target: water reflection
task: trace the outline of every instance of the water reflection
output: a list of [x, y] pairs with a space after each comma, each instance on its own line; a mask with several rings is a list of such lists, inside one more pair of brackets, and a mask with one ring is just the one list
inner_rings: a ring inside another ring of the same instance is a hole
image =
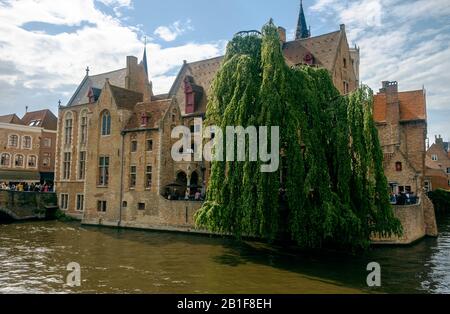
[[[39, 222], [5, 225], [0, 225], [0, 293], [124, 293], [318, 293], [392, 292], [397, 293], [450, 293], [450, 217], [442, 217], [440, 225], [441, 237], [437, 239], [427, 239], [409, 247], [375, 248], [361, 256], [341, 254], [282, 251], [277, 247], [252, 242], [238, 243], [232, 240], [180, 234], [80, 227], [77, 223]], [[366, 287], [366, 265], [374, 260], [382, 265], [382, 287], [372, 290]], [[78, 262], [81, 266], [82, 287], [78, 288], [65, 287], [66, 267], [69, 262]]]

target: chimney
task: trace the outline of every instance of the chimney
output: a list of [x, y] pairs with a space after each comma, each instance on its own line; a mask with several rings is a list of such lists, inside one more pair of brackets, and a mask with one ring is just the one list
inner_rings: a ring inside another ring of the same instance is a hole
[[400, 134], [399, 130], [400, 118], [400, 113], [398, 93], [398, 83], [395, 81], [382, 81], [382, 88], [379, 93], [384, 93], [386, 97], [386, 121], [391, 127], [391, 139], [393, 144], [400, 145]]
[[341, 31], [345, 31], [346, 29], [345, 24], [340, 24], [340, 29]]
[[441, 135], [437, 136], [435, 136], [435, 143], [442, 146], [443, 148], [444, 146], [443, 137], [442, 139]]
[[286, 42], [286, 29], [282, 27], [278, 27], [278, 31], [280, 39], [281, 44], [287, 43]]

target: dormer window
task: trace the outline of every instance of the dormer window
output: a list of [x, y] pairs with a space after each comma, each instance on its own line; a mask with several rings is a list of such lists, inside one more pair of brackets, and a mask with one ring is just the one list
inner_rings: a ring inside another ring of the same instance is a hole
[[149, 114], [148, 114], [145, 112], [144, 111], [141, 115], [141, 126], [148, 126], [149, 120]]
[[185, 87], [184, 85], [185, 99], [185, 112], [186, 114], [190, 114], [194, 113], [197, 109], [203, 96], [203, 89], [201, 86], [195, 85], [193, 77], [187, 75], [184, 81]]

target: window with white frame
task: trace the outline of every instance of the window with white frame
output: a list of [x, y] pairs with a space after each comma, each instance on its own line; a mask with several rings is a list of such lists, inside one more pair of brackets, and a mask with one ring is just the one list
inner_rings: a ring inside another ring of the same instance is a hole
[[131, 166], [130, 169], [130, 185], [129, 183], [130, 188], [135, 188], [136, 186], [136, 179], [137, 167], [135, 166]]
[[24, 156], [20, 154], [16, 154], [18, 155], [15, 155], [15, 167], [24, 167]]
[[435, 154], [434, 153], [431, 157], [432, 160], [434, 161], [438, 161], [438, 156]]
[[81, 145], [85, 145], [87, 143], [87, 139], [88, 125], [87, 113], [88, 112], [84, 111], [81, 113], [80, 120], [80, 143]]
[[37, 157], [34, 155], [29, 155], [28, 158], [28, 167], [31, 168], [36, 168], [37, 166]]
[[109, 178], [109, 157], [107, 156], [100, 156], [99, 161], [99, 180], [98, 182], [99, 186], [108, 186]]
[[43, 146], [46, 148], [51, 148], [52, 143], [51, 138], [44, 138], [43, 142]]
[[99, 200], [97, 203], [97, 211], [100, 212], [106, 212], [107, 208], [107, 202], [105, 201]]
[[64, 153], [63, 164], [63, 180], [69, 180], [70, 178], [71, 159], [71, 154], [70, 152], [66, 152]]
[[83, 151], [79, 153], [79, 157], [78, 174], [78, 179], [80, 180], [84, 180], [85, 178], [86, 159], [86, 153], [87, 152]]
[[151, 165], [147, 165], [146, 168], [146, 175], [145, 188], [147, 189], [151, 189], [152, 183], [152, 167]]
[[19, 143], [19, 136], [14, 134], [12, 135], [10, 135], [9, 138], [8, 142], [8, 146], [13, 147], [18, 147]]
[[5, 167], [10, 167], [11, 161], [11, 155], [7, 153], [2, 153], [0, 159], [0, 166]]
[[101, 116], [101, 134], [102, 136], [106, 136], [111, 134], [111, 116], [109, 112], [110, 111], [104, 111]]
[[72, 139], [73, 121], [73, 116], [71, 112], [68, 112], [65, 117], [64, 124], [64, 143], [65, 145], [69, 145], [72, 143]]
[[32, 147], [32, 140], [31, 136], [24, 136], [22, 140], [23, 142], [23, 148], [26, 149], [31, 149]]
[[69, 194], [63, 193], [61, 194], [60, 195], [60, 208], [63, 210], [67, 210], [68, 208], [69, 198]]
[[76, 210], [79, 211], [83, 211], [84, 209], [84, 194], [77, 194], [76, 205]]

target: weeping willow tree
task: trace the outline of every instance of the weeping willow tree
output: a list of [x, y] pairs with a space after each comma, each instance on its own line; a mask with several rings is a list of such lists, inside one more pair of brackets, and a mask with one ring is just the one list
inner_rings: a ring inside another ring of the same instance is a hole
[[[348, 96], [341, 96], [334, 86], [327, 70], [304, 66], [291, 68], [286, 65], [281, 48], [277, 27], [270, 21], [263, 29], [262, 35], [252, 34], [237, 36], [228, 44], [226, 56], [214, 81], [207, 109], [206, 123], [221, 128], [224, 135], [228, 126], [268, 126], [280, 126], [280, 165], [277, 171], [270, 173], [260, 172], [262, 161], [213, 161], [206, 202], [196, 215], [197, 226], [216, 232], [244, 236], [254, 236], [270, 240], [289, 239], [306, 248], [315, 248], [331, 244], [344, 247], [363, 248], [369, 244], [370, 235], [375, 233], [387, 236], [401, 234], [401, 225], [394, 216], [389, 201], [387, 182], [382, 167], [382, 153], [372, 115], [372, 91], [367, 87], [362, 87]], [[231, 149], [236, 152], [236, 147], [224, 147], [224, 154]], [[247, 154], [250, 145], [246, 145]]]

